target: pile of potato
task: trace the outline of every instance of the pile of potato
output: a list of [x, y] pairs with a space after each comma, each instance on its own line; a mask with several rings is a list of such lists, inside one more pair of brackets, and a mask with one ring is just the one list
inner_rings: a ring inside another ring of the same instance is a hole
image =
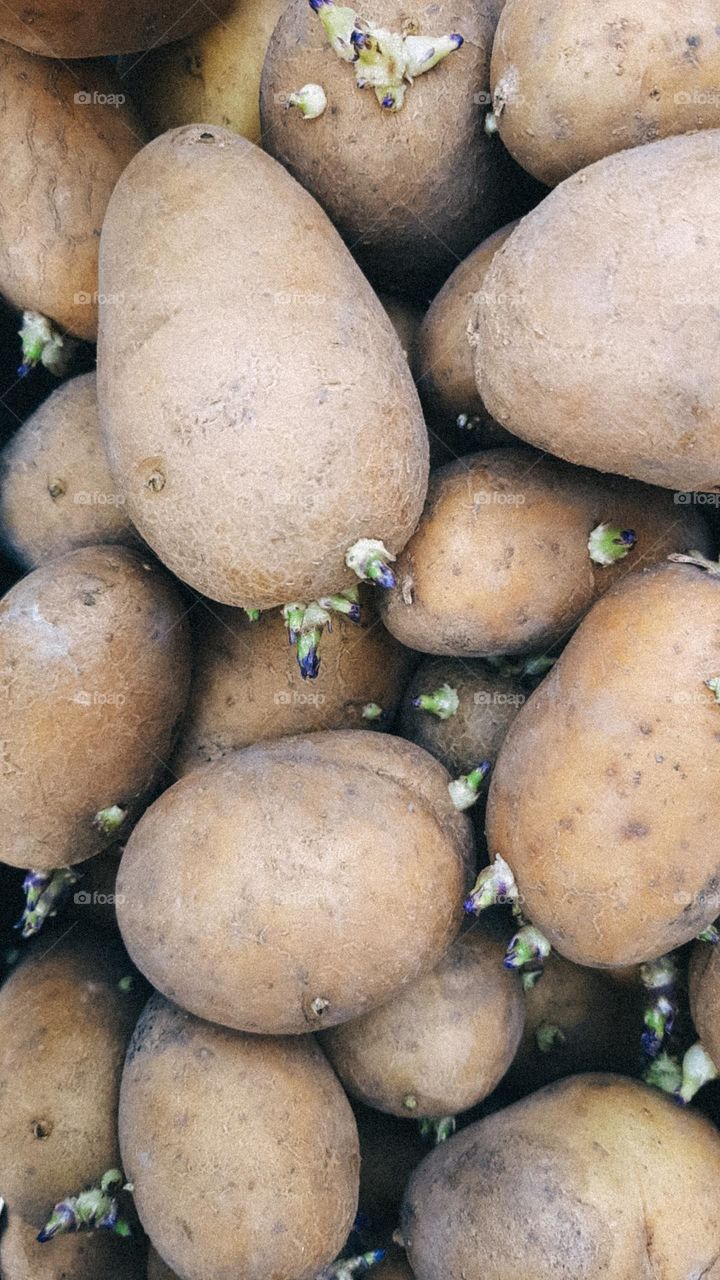
[[417, 0], [363, 0], [359, 10], [332, 0], [86, 0], [8, 0], [0, 9], [0, 579], [0, 1280], [438, 1280], [720, 1280], [720, 735], [720, 8], [706, 0]]

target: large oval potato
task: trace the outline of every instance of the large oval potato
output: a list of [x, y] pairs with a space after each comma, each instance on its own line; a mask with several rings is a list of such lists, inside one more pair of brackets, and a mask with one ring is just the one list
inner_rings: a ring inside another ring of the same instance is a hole
[[[397, 588], [384, 593], [379, 605], [384, 623], [403, 644], [420, 652], [466, 657], [527, 653], [547, 647], [568, 635], [594, 600], [621, 576], [665, 558], [670, 552], [710, 549], [703, 522], [693, 507], [675, 505], [669, 494], [612, 477], [583, 471], [519, 447], [480, 452], [441, 468], [432, 474], [426, 507], [417, 530], [397, 561]], [[636, 544], [626, 557], [609, 566], [594, 563], [588, 549], [589, 534], [602, 523], [637, 534]]]
[[17, 559], [28, 568], [79, 547], [103, 544], [135, 545], [140, 541], [124, 511], [124, 503], [113, 483], [100, 433], [95, 374], [89, 373], [69, 380], [52, 393], [17, 431], [0, 456], [0, 523], [2, 536]]
[[490, 785], [486, 830], [491, 856], [502, 855], [513, 868], [524, 910], [563, 956], [582, 964], [620, 967], [655, 958], [689, 941], [716, 918], [720, 860], [715, 833], [719, 814], [715, 767], [720, 751], [720, 707], [705, 682], [720, 674], [720, 579], [693, 566], [666, 564], [627, 578], [594, 606], [546, 679], [521, 710], [505, 738]]
[[137, 981], [128, 991], [118, 985], [132, 970], [123, 948], [103, 936], [72, 931], [65, 936], [50, 935], [16, 968], [0, 990], [0, 1183], [9, 1211], [40, 1229], [47, 1221], [56, 1203], [100, 1181], [102, 1175], [120, 1164], [116, 1120], [121, 1071], [126, 1048], [143, 1000]]
[[184, 1280], [310, 1280], [339, 1253], [352, 1225], [358, 1201], [358, 1138], [352, 1112], [336, 1077], [312, 1039], [286, 1040], [247, 1036], [197, 1020], [154, 995], [142, 1015], [129, 1049], [122, 1081], [119, 1122], [123, 1167], [134, 1186], [135, 1202], [142, 1224], [162, 1258]]
[[149, 807], [126, 846], [117, 882], [119, 926], [131, 956], [157, 989], [198, 1016], [246, 1031], [291, 1035], [337, 1024], [385, 1001], [438, 962], [460, 928], [466, 867], [472, 856], [469, 821], [452, 807], [446, 770], [418, 747], [383, 734], [335, 731], [259, 744], [190, 773]]
[[720, 338], [714, 266], [720, 252], [720, 210], [714, 197], [720, 177], [720, 129], [664, 140], [605, 158], [562, 183], [526, 217], [494, 259], [486, 277], [473, 324], [477, 388], [489, 412], [510, 432], [571, 462], [684, 491], [720, 489], [720, 367], [715, 357]]
[[83, 862], [126, 832], [162, 775], [187, 698], [190, 674], [189, 640], [181, 600], [173, 584], [156, 567], [126, 548], [95, 547], [77, 550], [41, 566], [14, 586], [0, 602], [0, 677], [5, 713], [2, 731], [3, 786], [0, 795], [3, 860], [15, 866], [46, 870]]
[[0, 221], [0, 291], [16, 308], [41, 313], [78, 337], [94, 341], [98, 332], [98, 248], [100, 232], [110, 195], [123, 169], [144, 143], [143, 130], [112, 68], [101, 63], [83, 62], [70, 69], [54, 59], [36, 57], [8, 43], [0, 42], [0, 90], [4, 105], [0, 121], [0, 170], [3, 176], [2, 217]]
[[617, 1280], [677, 1280], [681, 1276], [716, 1280], [720, 1274], [720, 1136], [714, 1126], [699, 1113], [680, 1109], [659, 1091], [613, 1075], [580, 1075], [555, 1084], [467, 1128], [436, 1149], [412, 1176], [404, 1207], [402, 1230], [416, 1280], [506, 1280], [512, 1276], [532, 1276], [534, 1280]]
[[[100, 1231], [56, 1237], [50, 1247], [37, 1241], [37, 1228], [25, 1222], [16, 1214], [9, 1214], [0, 1236], [0, 1275], [3, 1280], [143, 1280], [145, 1273], [143, 1250], [133, 1240], [121, 1239], [107, 1231]], [[159, 1273], [154, 1280], [163, 1280]]]
[[[111, 202], [102, 235], [102, 288], [109, 296], [122, 288], [122, 305], [102, 305], [99, 363], [100, 413], [111, 465], [134, 524], [160, 557], [181, 579], [212, 598], [236, 606], [264, 609], [333, 593], [357, 580], [344, 561], [347, 550], [360, 538], [381, 539], [392, 554], [400, 550], [417, 524], [427, 488], [428, 437], [407, 362], [390, 321], [318, 205], [273, 160], [244, 139], [214, 127], [194, 126], [174, 131], [151, 143], [125, 172]], [[153, 286], [159, 269], [164, 274], [161, 291]]]
[[188, 709], [171, 766], [176, 776], [258, 741], [325, 729], [372, 727], [375, 722], [363, 718], [363, 709], [374, 703], [383, 710], [383, 723], [391, 723], [415, 656], [399, 644], [379, 622], [371, 589], [361, 590], [362, 618], [356, 625], [340, 614], [322, 640], [320, 672], [311, 687], [302, 679], [294, 650], [287, 642], [287, 630], [280, 611], [269, 611], [252, 623], [242, 610], [201, 604], [194, 612], [196, 655]]
[[206, 24], [225, 10], [231, 0], [212, 0], [212, 4], [188, 5], [186, 0], [125, 0], [121, 7], [110, 0], [85, 0], [81, 6], [73, 0], [34, 0], [31, 8], [22, 0], [7, 0], [0, 11], [0, 39], [7, 40], [33, 53], [60, 59], [77, 59], [148, 49], [178, 39]]
[[675, 134], [720, 126], [720, 45], [717, 8], [713, 0], [622, 0], [555, 0], [550, 7], [545, 0], [508, 0], [502, 11], [493, 48], [491, 71], [494, 110], [501, 137], [516, 161], [544, 183], [552, 185], [604, 156]]
[[[360, 9], [363, 20], [393, 31], [436, 37], [459, 32], [465, 44], [408, 87], [404, 106], [397, 112], [383, 111], [372, 90], [358, 91], [353, 68], [336, 56], [307, 0], [291, 0], [270, 41], [261, 87], [261, 119], [265, 146], [315, 196], [358, 257], [371, 279], [385, 287], [430, 298], [454, 267], [479, 241], [518, 213], [527, 183], [497, 141], [486, 136], [483, 126], [489, 95], [489, 66], [493, 36], [503, 0], [421, 0], [409, 10], [402, 0], [365, 0]], [[324, 114], [309, 125], [298, 111], [287, 111], [287, 96], [309, 82], [322, 84], [330, 104]]]

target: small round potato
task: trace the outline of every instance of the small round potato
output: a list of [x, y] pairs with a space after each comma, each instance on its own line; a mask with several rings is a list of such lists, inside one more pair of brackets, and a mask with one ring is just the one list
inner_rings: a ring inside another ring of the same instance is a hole
[[154, 995], [142, 1015], [129, 1049], [122, 1081], [119, 1121], [123, 1167], [134, 1188], [135, 1204], [143, 1226], [162, 1258], [184, 1280], [310, 1280], [340, 1252], [352, 1225], [358, 1201], [359, 1153], [357, 1131], [349, 1103], [332, 1071], [312, 1038], [287, 1040], [248, 1036], [197, 1020]]
[[448, 775], [439, 763], [416, 746], [385, 734], [336, 730], [259, 744], [192, 772], [164, 793], [146, 812], [127, 843], [117, 882], [119, 923], [129, 953], [157, 989], [198, 1016], [246, 1031], [291, 1035], [335, 1025], [384, 1002], [436, 965], [460, 929], [465, 878], [473, 855], [469, 820], [454, 809], [448, 790]]
[[125, 0], [120, 7], [111, 0], [85, 0], [81, 6], [74, 0], [33, 0], [32, 9], [22, 0], [6, 0], [0, 10], [0, 38], [11, 42], [32, 53], [59, 59], [77, 59], [145, 50], [179, 39], [204, 25], [227, 8], [230, 0], [212, 0], [212, 4], [188, 5], [187, 0]]
[[[0, 1233], [0, 1275], [3, 1280], [142, 1280], [145, 1276], [145, 1262], [142, 1248], [133, 1240], [121, 1239], [106, 1230], [55, 1237], [50, 1245], [37, 1242], [37, 1228], [23, 1221], [18, 1215], [10, 1213]], [[162, 1280], [159, 1272], [155, 1280]]]

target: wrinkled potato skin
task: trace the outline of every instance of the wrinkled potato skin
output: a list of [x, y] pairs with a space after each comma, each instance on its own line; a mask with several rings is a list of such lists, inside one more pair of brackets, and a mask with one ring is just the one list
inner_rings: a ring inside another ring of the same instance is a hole
[[[712, 1124], [696, 1112], [680, 1109], [659, 1091], [613, 1075], [584, 1075], [562, 1081], [463, 1130], [432, 1153], [412, 1177], [404, 1206], [402, 1231], [416, 1280], [506, 1280], [513, 1275], [532, 1275], [535, 1280], [646, 1280], [670, 1280], [693, 1275], [718, 1280], [720, 1244], [719, 1212], [720, 1136]], [[472, 1232], [462, 1227], [472, 1221]]]
[[80, 863], [108, 847], [113, 840], [96, 829], [95, 815], [113, 804], [126, 809], [125, 831], [143, 808], [170, 755], [176, 729], [186, 704], [190, 674], [189, 640], [180, 597], [167, 577], [136, 553], [125, 548], [96, 547], [79, 549], [42, 566], [13, 586], [0, 603], [0, 671], [6, 716], [3, 726], [4, 779], [0, 800], [4, 861], [14, 866], [44, 870]]
[[[520, 447], [485, 451], [457, 461], [433, 473], [425, 509], [418, 528], [396, 564], [397, 588], [383, 593], [379, 608], [386, 627], [405, 645], [421, 652], [460, 657], [495, 656], [539, 651], [566, 636], [601, 593], [620, 578], [642, 566], [662, 560], [671, 552], [710, 549], [704, 523], [694, 507], [676, 506], [668, 494], [613, 477], [582, 471]], [[588, 535], [601, 522], [637, 532], [637, 545], [626, 558], [607, 568], [593, 563], [588, 552]], [[405, 603], [411, 587], [412, 604]]]
[[[314, 195], [353, 250], [370, 277], [382, 287], [429, 299], [459, 262], [486, 236], [518, 212], [526, 179], [484, 130], [484, 110], [477, 97], [488, 90], [492, 39], [503, 0], [420, 0], [410, 8], [401, 0], [366, 0], [361, 9], [363, 19], [397, 32], [409, 21], [424, 35], [464, 34], [465, 44], [408, 87], [404, 105], [398, 113], [383, 112], [372, 90], [358, 91], [353, 69], [336, 56], [307, 0], [291, 0], [271, 39], [262, 78], [260, 107], [265, 147]], [[309, 126], [298, 111], [287, 111], [283, 95], [309, 82], [323, 85], [330, 106]]]
[[327, 729], [373, 727], [373, 723], [362, 718], [363, 707], [373, 702], [383, 707], [386, 723], [391, 723], [414, 658], [379, 623], [371, 589], [362, 590], [362, 622], [356, 625], [339, 615], [333, 621], [333, 630], [322, 635], [319, 677], [310, 684], [301, 678], [294, 647], [288, 645], [287, 630], [280, 611], [270, 611], [251, 623], [243, 611], [216, 605], [196, 610], [196, 658], [188, 711], [172, 763], [173, 773], [179, 778], [192, 769], [259, 741]]
[[715, 1063], [720, 1063], [720, 967], [716, 948], [700, 942], [694, 949], [691, 960], [689, 990], [691, 1015], [701, 1041]]
[[606, 155], [672, 135], [720, 126], [720, 37], [717, 6], [710, 0], [658, 0], [650, 5], [644, 0], [558, 0], [550, 7], [545, 0], [508, 0], [501, 15], [493, 48], [491, 71], [494, 110], [503, 142], [518, 162], [541, 181], [551, 186]]
[[[55, 1237], [51, 1247], [37, 1242], [37, 1228], [23, 1221], [17, 1215], [10, 1215], [0, 1234], [0, 1275], [3, 1280], [142, 1280], [146, 1273], [141, 1250], [133, 1240], [120, 1239], [106, 1231]], [[163, 1280], [162, 1274], [157, 1273], [154, 1280]], [[152, 1272], [147, 1277], [152, 1280]]]
[[211, 0], [211, 4], [187, 7], [186, 0], [125, 0], [120, 7], [111, 0], [85, 0], [81, 6], [74, 0], [35, 0], [31, 11], [24, 0], [7, 0], [0, 12], [0, 37], [32, 53], [59, 59], [74, 59], [103, 56], [147, 49], [172, 40], [177, 40], [223, 13], [231, 0]]
[[[48, 949], [53, 937], [43, 938], [35, 951], [11, 975], [0, 991], [0, 1177], [9, 1211], [40, 1229], [59, 1200], [98, 1182], [104, 1173], [119, 1164], [116, 1117], [121, 1070], [126, 1047], [143, 1001], [137, 981], [129, 993], [121, 992], [117, 983], [133, 970], [122, 948], [100, 934], [82, 935], [75, 931]], [[38, 1125], [46, 1134], [35, 1133]]]
[[492, 777], [487, 810], [487, 836], [491, 856], [503, 855], [514, 871], [526, 913], [563, 956], [577, 963], [603, 967], [633, 965], [676, 949], [707, 927], [716, 916], [720, 867], [715, 836], [718, 794], [711, 766], [718, 752], [718, 706], [703, 681], [720, 668], [720, 581], [690, 566], [665, 564], [628, 578], [597, 604], [508, 731]]
[[720, 316], [710, 264], [720, 256], [720, 215], [715, 197], [720, 177], [720, 129], [665, 140], [606, 158], [566, 180], [525, 218], [490, 266], [473, 322], [477, 386], [488, 411], [511, 433], [568, 461], [682, 491], [720, 489], [720, 368], [713, 356], [720, 342]]
[[[412, 984], [399, 996], [367, 1014], [320, 1035], [321, 1044], [347, 1091], [371, 1106], [405, 1118], [442, 1117], [466, 1111], [489, 1095], [509, 1068], [522, 1037], [525, 1014], [523, 995], [518, 975], [503, 967], [506, 945], [476, 926], [458, 938], [433, 971]], [[408, 1098], [415, 1099], [415, 1107], [405, 1105]]]
[[283, 1040], [246, 1036], [193, 1019], [155, 994], [144, 1011], [128, 1051], [121, 1089], [119, 1128], [124, 1170], [135, 1186], [134, 1197], [140, 1219], [154, 1246], [182, 1280], [310, 1280], [338, 1255], [352, 1225], [357, 1208], [359, 1155], [357, 1133], [352, 1111], [338, 1082], [313, 1039]]
[[[148, 808], [127, 844], [118, 878], [118, 916], [125, 943], [136, 963], [157, 989], [198, 1016], [243, 1030], [271, 1034], [296, 1034], [345, 1021], [392, 997], [422, 973], [433, 969], [460, 929], [466, 869], [473, 856], [469, 821], [453, 808], [447, 789], [448, 773], [416, 746], [380, 733], [335, 731], [259, 744], [189, 774]], [[393, 930], [379, 930], [379, 921], [393, 919]], [[321, 1012], [313, 1009], [314, 1000], [330, 1002]]]
[[98, 247], [100, 232], [110, 195], [123, 169], [143, 144], [143, 131], [129, 103], [77, 102], [77, 94], [118, 95], [123, 87], [111, 68], [91, 61], [69, 68], [51, 58], [37, 58], [10, 44], [0, 42], [0, 170], [3, 176], [2, 215], [0, 222], [0, 291], [16, 308], [42, 313], [78, 337], [94, 342], [97, 335], [98, 307]]
[[138, 545], [139, 539], [125, 513], [111, 476], [99, 430], [95, 374], [86, 373], [63, 384], [47, 398], [19, 429], [0, 456], [0, 519], [4, 539], [15, 557], [28, 569], [75, 548], [100, 544]]
[[[103, 293], [123, 290], [123, 304], [102, 306], [99, 358], [99, 392], [101, 419], [112, 470], [138, 531], [176, 575], [210, 598], [234, 606], [264, 609], [332, 593], [358, 581], [345, 564], [345, 552], [361, 537], [378, 538], [396, 554], [417, 525], [426, 493], [428, 466], [427, 433], [411, 374], [390, 320], [320, 208], [278, 164], [246, 140], [209, 125], [175, 130], [150, 144], [126, 171], [117, 187], [104, 225], [101, 250]], [[164, 290], [154, 289], [158, 261], [163, 264]]]

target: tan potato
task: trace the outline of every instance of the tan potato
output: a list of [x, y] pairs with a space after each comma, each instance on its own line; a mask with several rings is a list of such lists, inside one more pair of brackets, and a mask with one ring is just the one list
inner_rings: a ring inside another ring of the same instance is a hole
[[[710, 548], [700, 513], [691, 506], [677, 506], [665, 492], [576, 469], [519, 447], [487, 451], [464, 458], [434, 473], [421, 523], [396, 564], [397, 589], [383, 593], [379, 608], [387, 628], [405, 645], [421, 652], [462, 657], [478, 657], [539, 651], [567, 636], [593, 602], [620, 577], [660, 560], [672, 552]], [[589, 534], [602, 523], [637, 534], [637, 543], [625, 558], [608, 567], [593, 562], [588, 549]]]
[[716, 1064], [720, 1064], [720, 966], [717, 948], [700, 942], [694, 949], [691, 960], [689, 978], [690, 1007], [692, 1018], [703, 1046]]
[[[524, 207], [525, 181], [501, 147], [484, 133], [484, 102], [489, 100], [489, 68], [492, 40], [503, 0], [422, 0], [410, 12], [402, 0], [366, 0], [357, 8], [363, 19], [393, 31], [436, 37], [459, 33], [465, 38], [462, 46], [408, 87], [404, 106], [397, 112], [384, 111], [371, 88], [358, 91], [354, 69], [338, 57], [328, 43], [320, 21], [305, 0], [291, 0], [271, 39], [263, 73], [260, 103], [264, 145], [315, 196], [358, 257], [371, 279], [388, 288], [427, 299], [477, 243]], [[286, 110], [287, 95], [310, 82], [322, 85], [330, 105], [320, 118], [307, 122], [298, 110]]]
[[[99, 408], [112, 468], [135, 526], [174, 573], [210, 598], [239, 607], [263, 609], [331, 594], [358, 581], [345, 562], [346, 551], [361, 538], [380, 539], [392, 554], [400, 550], [417, 524], [426, 492], [428, 456], [427, 434], [407, 362], [388, 317], [318, 206], [275, 162], [245, 140], [213, 127], [195, 126], [174, 131], [151, 143], [127, 170], [115, 192], [102, 233], [102, 289], [109, 295], [122, 288], [123, 305], [103, 306], [99, 354]], [[157, 217], [158, 207], [176, 208], [181, 191], [183, 214], [177, 220]], [[164, 282], [161, 294], [152, 286], [160, 269]]]
[[362, 592], [362, 622], [358, 625], [339, 615], [322, 639], [319, 676], [310, 684], [302, 679], [293, 648], [288, 645], [287, 629], [279, 610], [266, 613], [252, 623], [242, 611], [223, 606], [201, 604], [193, 614], [196, 630], [196, 658], [188, 710], [171, 767], [178, 778], [196, 766], [216, 760], [230, 752], [262, 740], [325, 729], [376, 727], [376, 721], [363, 719], [363, 710], [374, 703], [383, 710], [383, 724], [391, 723], [415, 656], [396, 642], [378, 621], [372, 591]]
[[400, 995], [359, 1018], [322, 1033], [320, 1042], [347, 1091], [367, 1104], [396, 1115], [412, 1118], [453, 1116], [476, 1105], [491, 1093], [511, 1065], [521, 1040], [525, 1015], [522, 987], [517, 974], [503, 967], [506, 945], [476, 925], [458, 938], [435, 968], [405, 989]]
[[469, 1127], [436, 1149], [412, 1177], [403, 1211], [403, 1234], [416, 1280], [504, 1280], [517, 1275], [531, 1275], [536, 1280], [636, 1280], [650, 1276], [665, 1280], [694, 1276], [714, 1280], [720, 1275], [720, 1189], [720, 1136], [712, 1123], [693, 1111], [682, 1110], [660, 1092], [616, 1075], [583, 1075], [557, 1083]]
[[[248, 1031], [290, 1035], [337, 1024], [382, 1003], [434, 967], [460, 929], [466, 866], [473, 856], [468, 819], [454, 809], [447, 789], [448, 775], [439, 763], [415, 746], [384, 734], [337, 731], [262, 743], [190, 773], [149, 807], [127, 844], [117, 881], [119, 925], [131, 956], [157, 989], [200, 1017]], [[393, 929], [378, 928], [381, 920], [393, 920]]]
[[[0, 170], [3, 176], [2, 218], [0, 222], [0, 290], [15, 308], [41, 313], [78, 337], [94, 341], [97, 333], [98, 305], [98, 242], [105, 212], [115, 182], [144, 141], [141, 127], [112, 68], [101, 63], [85, 62], [69, 68], [51, 58], [38, 58], [8, 43], [0, 43], [0, 92], [4, 104], [0, 129]], [[0, 34], [5, 34], [1, 17]]]
[[162, 775], [187, 698], [190, 674], [189, 640], [181, 599], [170, 581], [156, 567], [126, 548], [95, 547], [76, 550], [35, 570], [10, 590], [0, 603], [0, 668], [5, 711], [2, 746], [4, 781], [0, 799], [4, 862], [43, 871], [79, 863], [99, 852], [128, 830]]
[[720, 673], [720, 580], [690, 565], [664, 564], [627, 578], [593, 608], [549, 674], [512, 724], [495, 767], [488, 800], [487, 833], [491, 856], [502, 855], [514, 871], [525, 912], [568, 960], [593, 966], [624, 966], [655, 958], [689, 941], [716, 918], [720, 865], [715, 837], [718, 797], [712, 767], [720, 737], [720, 707], [705, 682]]
[[15, 969], [0, 990], [0, 1185], [9, 1210], [39, 1229], [46, 1223], [56, 1203], [94, 1184], [119, 1164], [116, 1119], [121, 1070], [126, 1047], [144, 997], [137, 981], [126, 991], [118, 985], [133, 970], [122, 948], [101, 935], [74, 930], [66, 935], [44, 935], [28, 958]]
[[508, 0], [501, 15], [493, 48], [491, 71], [494, 110], [502, 140], [518, 162], [542, 182], [552, 185], [606, 155], [676, 134], [720, 126], [720, 43], [718, 39], [718, 12], [713, 0], [661, 0], [651, 5], [643, 0], [558, 0], [550, 7], [545, 0]]
[[526, 217], [495, 258], [486, 277], [473, 325], [477, 385], [488, 411], [510, 432], [569, 461], [683, 491], [719, 489], [720, 369], [714, 355], [720, 341], [720, 324], [712, 266], [720, 251], [720, 212], [714, 197], [720, 177], [720, 129], [664, 140], [607, 158], [566, 180]]
[[359, 1213], [360, 1217], [367, 1221], [370, 1244], [382, 1240], [389, 1240], [397, 1227], [402, 1200], [410, 1175], [427, 1153], [428, 1145], [420, 1133], [420, 1126], [365, 1106], [354, 1099], [353, 1108], [358, 1129], [361, 1155]]
[[[133, 1240], [121, 1239], [107, 1231], [100, 1231], [56, 1237], [50, 1245], [37, 1243], [37, 1228], [25, 1222], [16, 1214], [10, 1214], [0, 1233], [0, 1274], [3, 1280], [142, 1280], [145, 1275], [144, 1261], [141, 1250]], [[159, 1273], [154, 1280], [163, 1280]]]
[[0, 455], [0, 518], [3, 536], [14, 556], [27, 568], [84, 545], [111, 544], [138, 545], [139, 539], [125, 513], [124, 504], [113, 483], [99, 430], [95, 374], [88, 373], [66, 382], [50, 395], [19, 429]]
[[175, 127], [200, 121], [226, 127], [256, 143], [262, 142], [259, 109], [260, 78], [267, 48], [275, 25], [288, 0], [232, 0], [222, 17], [189, 37], [151, 50], [141, 59], [127, 58], [123, 75], [145, 124], [153, 137]]
[[284, 1040], [247, 1036], [194, 1019], [155, 995], [142, 1015], [129, 1049], [122, 1084], [119, 1121], [123, 1166], [134, 1187], [135, 1202], [142, 1224], [159, 1253], [183, 1280], [270, 1280], [309, 1280], [337, 1256], [352, 1226], [358, 1201], [358, 1139], [352, 1111], [335, 1076], [312, 1039]]
[[35, 0], [31, 10], [23, 0], [7, 0], [0, 12], [0, 39], [7, 40], [33, 53], [60, 59], [84, 58], [146, 49], [178, 39], [208, 23], [224, 12], [231, 0], [213, 0], [209, 3], [187, 6], [186, 0], [126, 0], [121, 7], [108, 0], [85, 0], [81, 7], [71, 0]]

